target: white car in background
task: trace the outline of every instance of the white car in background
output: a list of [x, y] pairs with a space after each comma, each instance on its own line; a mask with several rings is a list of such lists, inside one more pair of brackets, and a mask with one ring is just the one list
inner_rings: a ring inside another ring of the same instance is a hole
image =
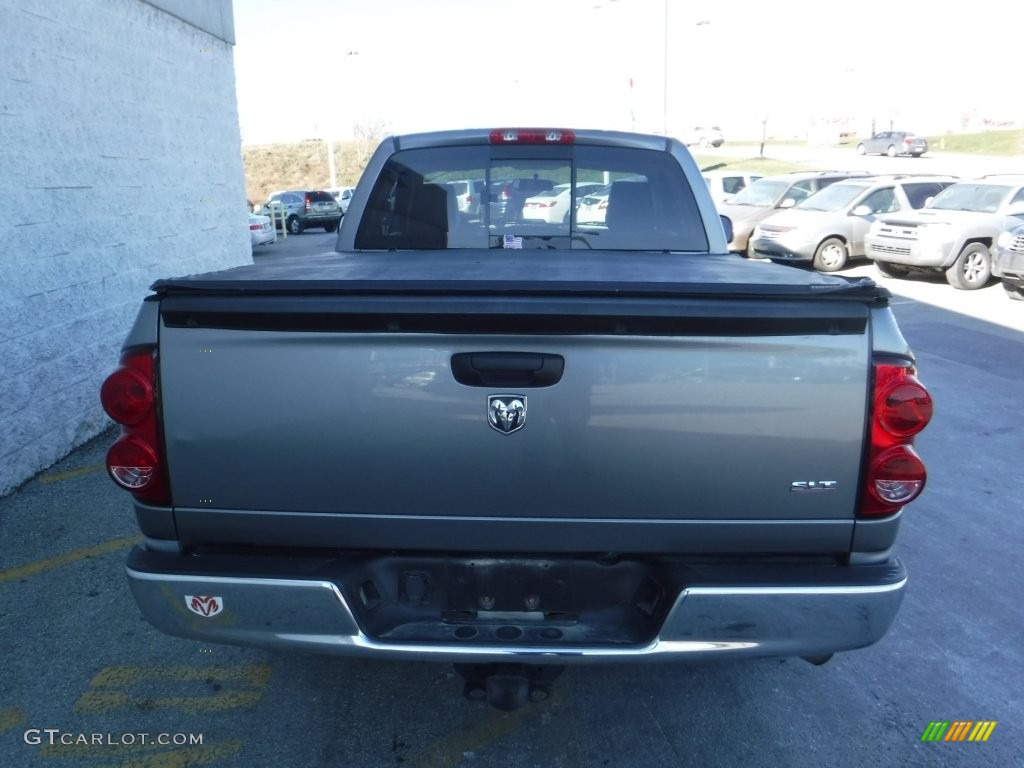
[[717, 126], [698, 126], [690, 128], [684, 129], [678, 138], [688, 146], [696, 145], [702, 148], [715, 147], [720, 147], [724, 142], [724, 137], [721, 129]]
[[258, 214], [248, 213], [248, 226], [250, 234], [252, 249], [259, 245], [268, 245], [276, 242], [276, 232], [269, 216]]
[[479, 219], [483, 208], [483, 204], [486, 193], [486, 183], [484, 179], [462, 179], [446, 182], [447, 187], [454, 196], [459, 213], [471, 220]]
[[611, 185], [605, 185], [583, 197], [577, 210], [577, 224], [604, 224]]
[[354, 191], [354, 187], [347, 187], [343, 188], [328, 188], [324, 190], [332, 195], [336, 200], [343, 215], [347, 212], [352, 195]]
[[[576, 218], [578, 224], [604, 224], [606, 220], [606, 215], [612, 183], [600, 185], [591, 192], [579, 199]], [[646, 177], [639, 175], [632, 175], [616, 180], [642, 182], [647, 181]]]
[[576, 185], [575, 206], [571, 205], [571, 185], [567, 183], [555, 185], [551, 190], [543, 191], [525, 200], [521, 216], [524, 221], [541, 221], [552, 224], [559, 224], [569, 222], [573, 207], [578, 208], [581, 198], [603, 189], [605, 185], [598, 183], [580, 183]]
[[702, 173], [704, 179], [707, 184], [713, 200], [716, 206], [727, 201], [734, 195], [741, 191], [754, 181], [763, 177], [763, 174], [752, 173], [744, 171], [722, 170], [709, 170]]

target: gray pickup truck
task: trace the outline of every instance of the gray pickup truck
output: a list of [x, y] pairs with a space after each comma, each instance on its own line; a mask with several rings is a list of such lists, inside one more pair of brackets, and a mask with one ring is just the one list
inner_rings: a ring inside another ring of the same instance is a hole
[[[387, 658], [453, 662], [466, 679], [466, 691], [509, 709], [541, 695], [564, 664], [710, 657], [799, 656], [815, 661], [879, 641], [895, 618], [908, 576], [893, 551], [903, 509], [925, 486], [925, 470], [911, 443], [931, 417], [931, 401], [889, 307], [887, 290], [872, 283], [740, 258], [727, 252], [728, 231], [687, 148], [672, 138], [598, 131], [498, 130], [445, 132], [387, 138], [372, 157], [341, 226], [335, 252], [155, 282], [124, 345], [121, 364], [102, 385], [102, 402], [124, 431], [106, 457], [110, 476], [131, 494], [144, 541], [127, 559], [129, 585], [146, 619], [165, 633], [214, 642]], [[492, 220], [460, 211], [448, 179], [609, 184], [606, 219], [599, 223]]]

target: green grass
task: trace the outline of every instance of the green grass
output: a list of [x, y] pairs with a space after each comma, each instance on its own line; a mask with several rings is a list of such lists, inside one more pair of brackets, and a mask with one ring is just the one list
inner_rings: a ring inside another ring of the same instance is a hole
[[741, 170], [761, 173], [765, 175], [771, 175], [799, 171], [807, 171], [820, 170], [817, 166], [776, 160], [769, 158], [752, 157], [748, 158], [713, 156], [695, 154], [694, 158], [702, 171], [713, 170]]
[[[776, 139], [770, 138], [765, 141], [766, 150], [771, 146], [803, 146], [807, 144], [806, 139]], [[730, 148], [735, 147], [759, 147], [761, 143], [759, 139], [731, 141], [727, 142], [725, 146]]]
[[961, 153], [1008, 156], [1024, 155], [1024, 129], [991, 131], [968, 134], [954, 134], [943, 136], [932, 136], [928, 137], [930, 149]]

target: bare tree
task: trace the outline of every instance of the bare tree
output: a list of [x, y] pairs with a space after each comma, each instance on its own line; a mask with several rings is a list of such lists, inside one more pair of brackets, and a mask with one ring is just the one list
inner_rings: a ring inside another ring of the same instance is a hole
[[365, 166], [370, 154], [389, 131], [389, 127], [386, 121], [381, 120], [356, 122], [353, 128], [357, 147], [357, 162], [360, 167]]

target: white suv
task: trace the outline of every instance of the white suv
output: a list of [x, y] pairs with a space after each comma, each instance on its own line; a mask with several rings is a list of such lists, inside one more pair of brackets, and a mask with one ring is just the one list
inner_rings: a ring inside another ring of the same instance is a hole
[[479, 219], [482, 213], [482, 208], [486, 187], [484, 179], [463, 179], [446, 182], [455, 198], [458, 211], [466, 218], [470, 220]]
[[882, 276], [902, 277], [913, 271], [942, 271], [953, 287], [966, 290], [978, 289], [986, 285], [991, 277], [992, 248], [999, 235], [1006, 227], [1007, 217], [1024, 215], [1024, 175], [992, 175], [957, 183], [942, 190], [923, 210], [882, 217], [874, 222], [865, 238], [865, 256], [874, 261]]

